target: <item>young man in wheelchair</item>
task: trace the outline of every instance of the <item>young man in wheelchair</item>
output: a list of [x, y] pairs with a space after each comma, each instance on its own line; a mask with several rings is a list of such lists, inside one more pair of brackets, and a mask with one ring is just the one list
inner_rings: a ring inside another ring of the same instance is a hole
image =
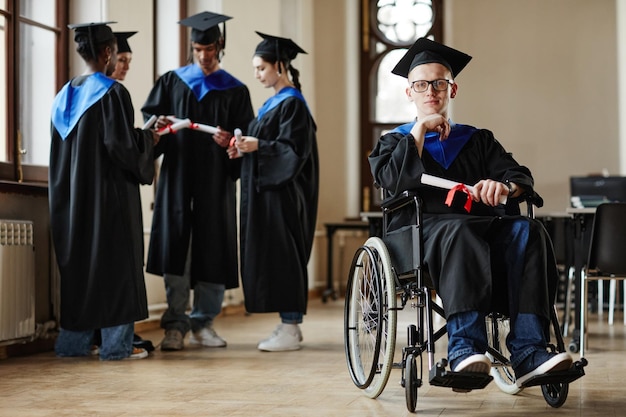
[[[536, 220], [520, 215], [519, 202], [526, 196], [536, 196], [533, 187], [534, 182], [529, 169], [518, 164], [496, 139], [491, 131], [454, 123], [448, 116], [449, 101], [456, 97], [459, 88], [455, 78], [471, 59], [469, 55], [422, 37], [411, 47], [392, 72], [408, 79], [406, 95], [417, 111], [416, 121], [401, 126], [382, 136], [369, 158], [374, 180], [392, 197], [405, 191], [418, 189], [423, 203], [424, 261], [446, 313], [448, 340], [448, 362], [454, 372], [490, 373], [491, 362], [485, 354], [488, 346], [485, 319], [486, 313], [504, 307], [511, 320], [511, 329], [507, 342], [518, 385], [534, 376], [570, 369], [573, 358], [567, 353], [554, 353], [547, 350], [550, 316], [558, 279], [556, 264], [551, 243], [543, 226]], [[426, 186], [420, 182], [423, 173], [469, 185], [458, 191]], [[410, 223], [411, 213], [406, 212], [394, 215], [387, 228], [393, 230]]]

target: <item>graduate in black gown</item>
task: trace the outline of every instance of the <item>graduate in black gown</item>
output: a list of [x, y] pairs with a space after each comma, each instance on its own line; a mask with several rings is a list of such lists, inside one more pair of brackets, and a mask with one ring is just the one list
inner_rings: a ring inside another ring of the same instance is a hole
[[144, 250], [142, 217], [139, 184], [151, 184], [154, 174], [153, 147], [159, 136], [152, 132], [134, 128], [134, 111], [128, 92], [122, 85], [103, 75], [115, 65], [116, 41], [112, 31], [106, 24], [74, 25], [77, 50], [88, 66], [86, 72], [67, 83], [57, 95], [53, 103], [51, 134], [52, 138], [49, 171], [49, 200], [52, 237], [61, 278], [61, 295], [60, 330], [55, 349], [58, 356], [80, 356], [89, 354], [94, 330], [102, 329], [102, 343], [99, 353], [102, 360], [146, 357], [147, 351], [132, 346], [134, 322], [148, 317], [143, 267]]
[[137, 33], [135, 30], [131, 32], [114, 32], [117, 41], [118, 51], [116, 64], [111, 74], [106, 74], [118, 81], [124, 81], [129, 70], [132, 59], [132, 51], [129, 44], [128, 39]]
[[308, 282], [307, 265], [311, 251], [317, 215], [319, 165], [316, 138], [316, 126], [301, 90], [298, 71], [290, 62], [300, 53], [305, 53], [293, 40], [258, 33], [264, 40], [258, 44], [253, 57], [255, 76], [266, 88], [273, 88], [275, 95], [267, 100], [249, 126], [249, 133], [228, 150], [232, 158], [243, 155], [241, 175], [241, 232], [240, 239], [242, 278], [246, 309], [250, 312], [280, 312], [281, 322], [271, 336], [259, 343], [258, 348], [263, 351], [299, 350], [302, 336], [299, 326], [307, 309]]
[[[107, 76], [119, 82], [124, 81], [129, 70], [132, 59], [132, 50], [127, 39], [138, 33], [135, 31], [130, 32], [114, 32], [117, 43], [117, 59], [113, 68], [107, 70]], [[154, 347], [151, 341], [142, 339], [142, 337], [135, 333], [133, 337], [133, 346], [145, 349], [149, 352], [153, 351]], [[92, 353], [97, 353], [101, 344], [101, 334], [99, 330], [96, 330], [94, 337], [94, 348], [92, 349]]]
[[[236, 127], [244, 130], [254, 115], [248, 88], [219, 65], [225, 46], [225, 39], [218, 25], [231, 17], [208, 12], [203, 12], [178, 22], [191, 28], [191, 47], [194, 62], [164, 74], [157, 80], [141, 110], [146, 119], [154, 115], [159, 116], [156, 127], [161, 129], [169, 122], [164, 116], [172, 116], [219, 128], [215, 135], [192, 129], [185, 129], [163, 136], [156, 150], [156, 154], [163, 157], [158, 179], [147, 266], [147, 271], [164, 277], [168, 306], [160, 322], [166, 333], [161, 345], [161, 350], [172, 351], [184, 349], [184, 336], [191, 329], [190, 343], [210, 347], [224, 347], [227, 343], [213, 329], [212, 322], [221, 311], [225, 289], [238, 287], [237, 231], [236, 224], [236, 179], [239, 175], [240, 163], [229, 159], [226, 149]], [[191, 289], [194, 290], [192, 313], [187, 315]]]
[[[423, 229], [426, 264], [446, 313], [449, 342], [448, 359], [452, 370], [489, 373], [490, 361], [485, 355], [487, 344], [484, 314], [503, 304], [493, 300], [503, 300], [511, 319], [511, 333], [507, 343], [519, 386], [532, 376], [570, 368], [572, 357], [566, 353], [554, 354], [546, 350], [549, 325], [549, 312], [554, 300], [558, 276], [552, 246], [546, 232], [538, 221], [519, 215], [518, 200], [525, 194], [534, 195], [533, 179], [528, 168], [519, 165], [488, 130], [455, 123], [448, 118], [449, 101], [456, 97], [459, 88], [455, 78], [470, 60], [469, 55], [422, 37], [413, 45], [392, 71], [396, 74], [409, 79], [405, 94], [414, 105], [417, 113], [416, 121], [401, 126], [382, 136], [369, 158], [374, 180], [386, 190], [388, 196], [394, 196], [406, 190], [419, 188], [424, 201], [424, 218]], [[473, 191], [453, 191], [422, 185], [420, 181], [423, 172], [474, 187]], [[392, 220], [388, 230], [396, 230], [409, 223], [410, 213], [403, 213]], [[508, 197], [506, 205], [500, 205], [500, 198]]]

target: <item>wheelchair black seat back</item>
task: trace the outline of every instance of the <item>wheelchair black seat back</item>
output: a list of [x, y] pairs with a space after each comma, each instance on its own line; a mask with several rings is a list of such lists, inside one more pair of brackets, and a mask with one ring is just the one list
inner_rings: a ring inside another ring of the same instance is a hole
[[[446, 334], [445, 324], [435, 329], [435, 315], [445, 318], [443, 307], [433, 300], [433, 288], [424, 266], [421, 201], [417, 192], [405, 192], [401, 196], [384, 202], [382, 206], [383, 214], [382, 236], [369, 238], [356, 252], [351, 265], [345, 297], [344, 318], [344, 341], [347, 364], [353, 383], [372, 399], [378, 397], [383, 391], [393, 368], [401, 369], [400, 383], [405, 389], [406, 406], [412, 413], [416, 409], [418, 389], [424, 384], [424, 362], [428, 367], [428, 380], [431, 385], [449, 387], [460, 393], [483, 388], [493, 380], [504, 393], [515, 394], [527, 387], [540, 386], [547, 404], [559, 408], [566, 400], [570, 383], [584, 375], [585, 358], [581, 358], [570, 370], [538, 376], [518, 384], [511, 366], [505, 340], [511, 327], [507, 316], [500, 313], [491, 313], [486, 317], [489, 345], [487, 355], [492, 361], [490, 375], [464, 372], [453, 372], [447, 369], [447, 359], [435, 360], [435, 343]], [[416, 313], [416, 322], [407, 327], [407, 343], [402, 349], [401, 362], [394, 363], [396, 340], [397, 311], [404, 309], [409, 300]], [[386, 232], [389, 218], [394, 211], [403, 209], [410, 205], [415, 206], [415, 222], [390, 233]], [[565, 352], [555, 306], [551, 310], [551, 326], [556, 341], [548, 346], [552, 352]], [[529, 204], [528, 215], [533, 216], [532, 205]]]

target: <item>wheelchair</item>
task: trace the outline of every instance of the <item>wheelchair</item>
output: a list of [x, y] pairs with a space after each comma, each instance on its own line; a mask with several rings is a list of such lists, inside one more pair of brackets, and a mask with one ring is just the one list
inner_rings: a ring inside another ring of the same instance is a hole
[[[501, 391], [514, 395], [527, 387], [540, 386], [545, 400], [550, 406], [557, 408], [563, 405], [568, 395], [569, 383], [583, 376], [587, 360], [582, 357], [568, 370], [533, 377], [520, 386], [516, 382], [505, 341], [511, 327], [507, 315], [495, 312], [486, 315], [489, 348], [486, 354], [492, 361], [490, 375], [447, 370], [447, 358], [435, 363], [435, 342], [446, 334], [445, 322], [439, 329], [434, 322], [435, 315], [445, 319], [443, 308], [433, 300], [434, 290], [423, 264], [421, 201], [417, 192], [408, 192], [382, 203], [382, 238], [370, 237], [355, 253], [350, 269], [345, 297], [344, 316], [344, 344], [347, 363], [352, 382], [370, 398], [376, 398], [383, 392], [393, 368], [401, 368], [400, 385], [405, 388], [406, 407], [412, 414], [416, 410], [418, 390], [424, 383], [424, 362], [427, 362], [428, 380], [431, 385], [451, 388], [459, 393], [484, 388], [493, 380]], [[400, 363], [394, 363], [396, 339], [397, 312], [405, 307], [409, 301], [416, 312], [416, 323], [407, 327], [407, 345], [403, 349]], [[415, 205], [416, 223], [393, 232], [386, 232], [390, 214], [411, 204]], [[556, 344], [549, 343], [548, 349], [554, 352], [566, 352], [555, 306], [551, 310], [551, 333], [555, 336]], [[528, 216], [534, 217], [534, 206], [541, 201], [528, 200]]]

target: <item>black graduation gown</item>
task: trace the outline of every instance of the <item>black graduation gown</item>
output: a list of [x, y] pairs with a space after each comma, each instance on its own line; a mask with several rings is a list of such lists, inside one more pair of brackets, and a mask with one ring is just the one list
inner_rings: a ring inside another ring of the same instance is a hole
[[314, 236], [318, 204], [319, 166], [316, 138], [316, 126], [304, 100], [294, 97], [288, 97], [275, 107], [250, 123], [249, 135], [259, 138], [258, 152], [244, 154], [241, 175], [241, 267], [246, 309], [250, 312], [299, 312], [306, 313], [308, 288], [307, 264], [310, 256]]
[[[134, 112], [130, 97], [124, 86], [111, 80], [112, 84], [103, 96], [84, 111], [64, 140], [53, 122], [51, 129], [52, 138], [49, 171], [49, 196], [51, 231], [61, 278], [61, 328], [80, 331], [126, 324], [148, 317], [146, 293], [143, 269], [144, 250], [142, 217], [139, 184], [151, 184], [154, 175], [153, 152], [153, 141], [151, 133], [134, 128]], [[78, 77], [73, 83], [83, 85], [87, 77]], [[58, 114], [65, 103], [61, 100], [62, 105], [52, 108]]]
[[[501, 293], [506, 278], [492, 272], [492, 267], [498, 261], [492, 258], [486, 235], [495, 224], [508, 216], [519, 216], [519, 204], [513, 199], [508, 199], [506, 207], [490, 207], [480, 203], [473, 203], [469, 214], [463, 207], [467, 196], [458, 191], [450, 208], [445, 203], [448, 190], [420, 185], [421, 174], [425, 172], [432, 175], [471, 185], [482, 179], [509, 180], [523, 187], [529, 193], [533, 193], [533, 179], [529, 170], [517, 163], [488, 130], [476, 130], [447, 169], [438, 164], [425, 147], [420, 160], [413, 135], [396, 132], [388, 133], [381, 138], [369, 158], [375, 182], [388, 191], [387, 196], [397, 195], [404, 190], [419, 189], [424, 203], [424, 242], [425, 262], [435, 287], [442, 299], [446, 315], [472, 310], [487, 312], [494, 308], [501, 310], [506, 303], [506, 293]], [[537, 314], [549, 319], [549, 309], [554, 300], [558, 275], [552, 246], [546, 231], [537, 220], [530, 220], [531, 238], [527, 246], [525, 267], [518, 300], [521, 312]], [[395, 230], [411, 222], [411, 213], [407, 211], [394, 217], [389, 224], [389, 230]], [[459, 219], [467, 228], [457, 229]]]
[[[229, 159], [226, 150], [215, 143], [211, 134], [189, 129], [184, 129], [174, 134], [164, 135], [156, 149], [157, 155], [163, 154], [163, 159], [157, 183], [157, 188], [147, 265], [147, 271], [159, 275], [167, 273], [183, 275], [189, 244], [190, 234], [192, 235], [191, 272], [192, 285], [198, 281], [223, 284], [228, 288], [238, 287], [236, 208], [236, 191], [235, 184], [241, 161]], [[189, 118], [192, 122], [217, 126], [231, 132], [237, 127], [244, 131], [254, 114], [247, 87], [239, 82], [237, 86], [209, 91], [199, 101], [191, 88], [174, 71], [170, 71], [159, 78], [142, 108], [145, 118], [155, 115], [173, 115], [179, 118]], [[231, 81], [235, 79], [221, 69], [220, 75]]]

